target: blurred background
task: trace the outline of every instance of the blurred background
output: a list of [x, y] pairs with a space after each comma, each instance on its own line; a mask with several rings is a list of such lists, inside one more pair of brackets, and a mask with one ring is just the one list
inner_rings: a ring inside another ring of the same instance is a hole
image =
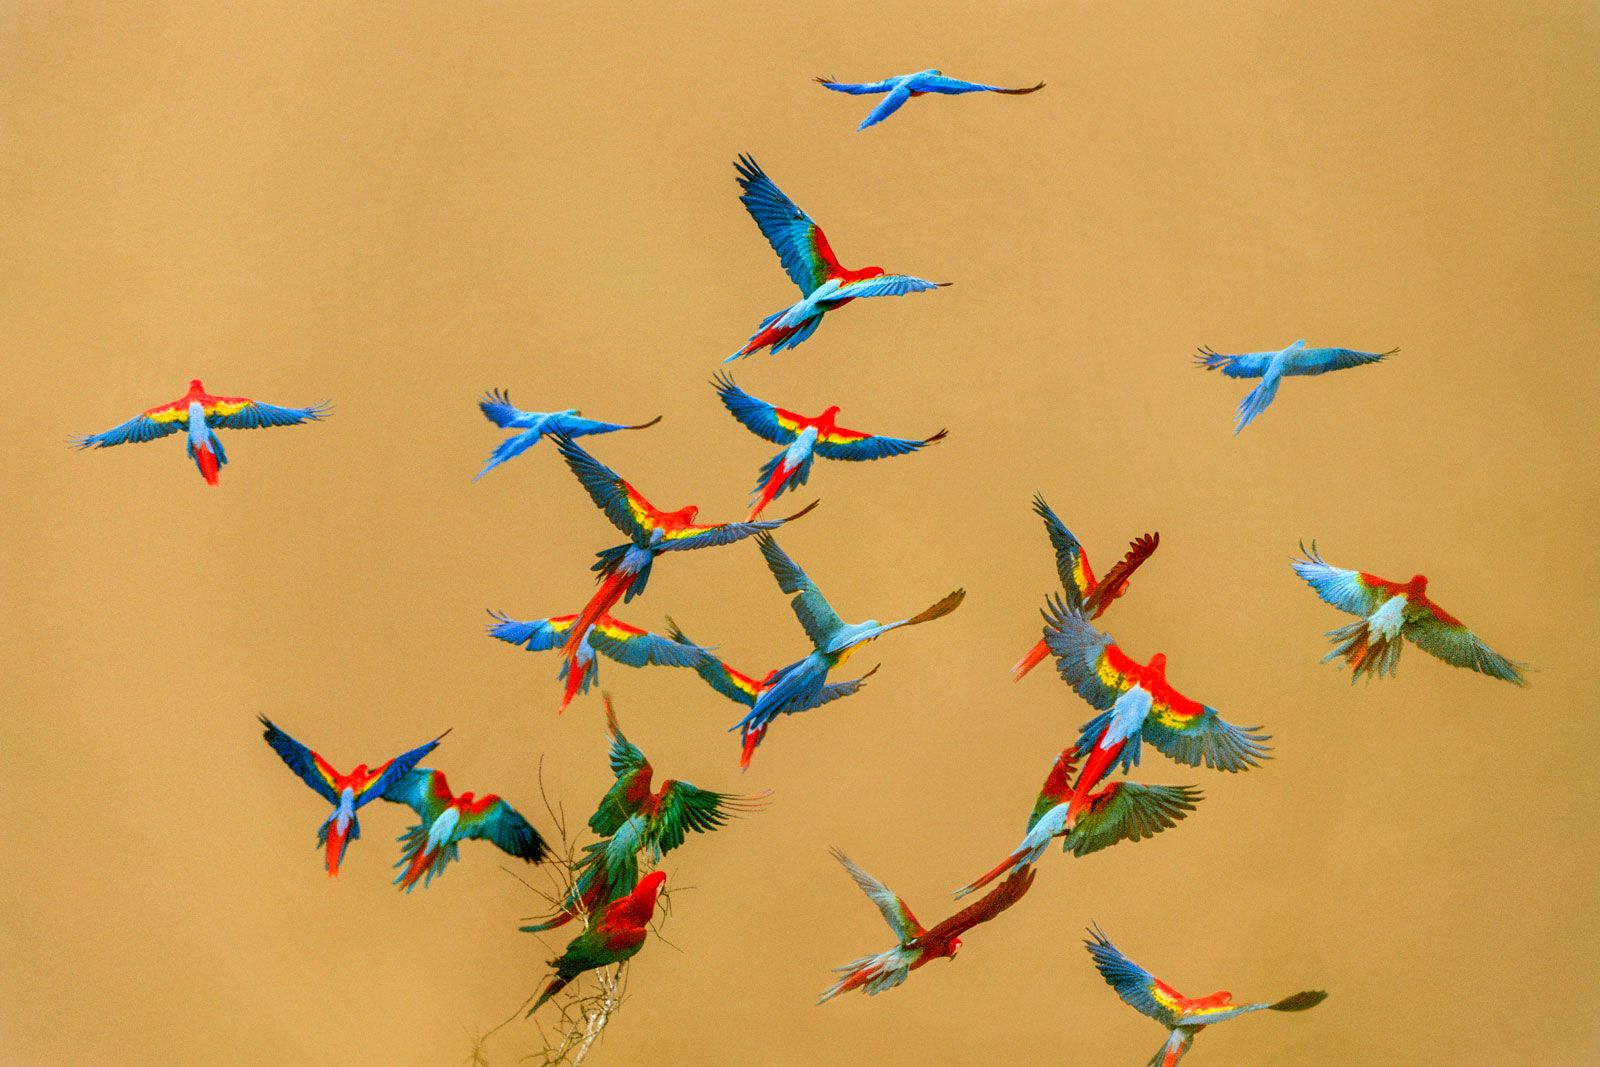
[[[936, 293], [852, 304], [798, 349], [730, 368], [754, 396], [871, 432], [949, 439], [914, 456], [858, 465], [818, 462], [808, 488], [773, 508], [823, 503], [779, 538], [848, 620], [901, 618], [964, 586], [958, 613], [876, 643], [848, 666], [883, 668], [859, 696], [779, 723], [741, 778], [733, 706], [688, 671], [601, 665], [624, 727], [664, 775], [722, 791], [774, 790], [772, 807], [669, 856], [670, 917], [638, 959], [595, 1063], [1142, 1064], [1164, 1033], [1116, 1000], [1081, 947], [1088, 922], [1182, 992], [1264, 999], [1325, 987], [1329, 1001], [1305, 1016], [1258, 1016], [1204, 1035], [1194, 1063], [1590, 1064], [1600, 1017], [1573, 1007], [1600, 976], [1596, 907], [1596, 457], [1600, 19], [1594, 4], [1118, 3], [625, 5], [464, 1], [381, 5], [12, 3], [0, 10], [0, 270], [6, 360], [0, 763], [14, 801], [0, 831], [0, 1059], [19, 1065], [463, 1061], [476, 1034], [515, 1014], [564, 943], [515, 931], [543, 906], [494, 848], [470, 843], [440, 881], [408, 896], [389, 885], [408, 811], [374, 804], [336, 882], [312, 847], [325, 808], [260, 740], [260, 712], [346, 770], [453, 731], [432, 759], [458, 790], [497, 791], [552, 834], [540, 787], [579, 824], [610, 781], [598, 692], [557, 716], [556, 659], [489, 640], [486, 608], [527, 619], [575, 612], [592, 592], [591, 554], [620, 540], [547, 443], [473, 483], [501, 434], [476, 411], [480, 391], [503, 386], [520, 406], [660, 426], [586, 442], [662, 509], [698, 503], [703, 521], [739, 518], [769, 447], [720, 408], [709, 376], [795, 290], [738, 200], [731, 160], [747, 151], [826, 229], [840, 260], [955, 283]], [[1236, 777], [1146, 756], [1140, 780], [1203, 786], [1208, 799], [1176, 830], [1080, 860], [1048, 853], [1029, 897], [899, 990], [812, 1005], [837, 965], [889, 946], [893, 936], [825, 849], [839, 845], [932, 924], [956, 908], [947, 896], [1014, 846], [1045, 771], [1090, 711], [1046, 666], [1016, 685], [1006, 671], [1040, 635], [1038, 610], [1057, 583], [1033, 493], [1051, 503], [1103, 569], [1147, 529], [1163, 544], [1103, 622], [1132, 656], [1166, 652], [1179, 689], [1273, 735], [1274, 760]], [[1398, 677], [1362, 686], [1320, 659], [1341, 616], [1289, 570], [1301, 537], [1339, 566], [1432, 579], [1430, 593], [1496, 649], [1538, 668], [1524, 691], [1406, 650]], [[667, 559], [621, 618], [659, 631], [667, 616], [755, 675], [802, 656], [807, 642], [752, 544]], [[177, 439], [80, 455], [64, 443], [178, 396], [196, 375], [213, 391], [293, 406], [333, 398], [325, 424], [230, 434], [220, 488], [204, 486]], [[1195, 369], [1194, 349], [1273, 350], [1294, 341], [1402, 352], [1382, 365], [1285, 383], [1275, 404], [1236, 439], [1232, 413], [1250, 385]], [[866, 81], [932, 66], [973, 81], [1049, 87], [1032, 96], [925, 97], [858, 134], [873, 99], [825, 92], [811, 77]], [[539, 1046], [536, 1028], [518, 1018], [484, 1046], [491, 1063], [512, 1065]]]

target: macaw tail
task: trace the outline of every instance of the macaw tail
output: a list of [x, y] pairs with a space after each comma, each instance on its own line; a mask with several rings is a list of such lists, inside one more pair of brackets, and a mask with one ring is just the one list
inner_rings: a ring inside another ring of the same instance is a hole
[[562, 647], [562, 652], [570, 659], [574, 657], [588, 631], [603, 615], [607, 614], [633, 585], [638, 577], [637, 573], [613, 570], [604, 575], [597, 590], [573, 624]]
[[558, 993], [569, 984], [570, 979], [556, 975], [551, 981], [526, 1015], [531, 1016], [547, 1001]]
[[197, 444], [192, 435], [188, 443], [188, 451], [206, 482], [213, 486], [219, 484], [219, 469], [228, 462], [219, 438], [208, 427], [205, 439]]
[[1085, 763], [1073, 792], [1063, 829], [1069, 831], [1075, 828], [1077, 818], [1090, 804], [1092, 791], [1118, 761], [1127, 742], [1123, 741], [1109, 746], [1095, 745]]
[[350, 842], [360, 837], [359, 821], [352, 816], [342, 834], [337, 827], [337, 811], [322, 824], [318, 834], [317, 847], [325, 848], [325, 866], [329, 877], [336, 877], [344, 854]]
[[754, 752], [761, 742], [767, 729], [766, 725], [755, 729], [747, 729], [743, 738], [743, 745], [740, 760], [741, 773], [747, 770]]
[[1352, 684], [1361, 677], [1395, 675], [1402, 643], [1398, 635], [1390, 636], [1373, 633], [1367, 620], [1363, 619], [1330, 632], [1326, 635], [1333, 639], [1335, 648], [1323, 658], [1322, 662], [1342, 657], [1350, 667]]
[[1018, 866], [1024, 859], [1030, 852], [1038, 853], [1036, 849], [1031, 849], [1025, 846], [1012, 853], [993, 869], [976, 880], [954, 892], [953, 897], [959, 899], [987, 885], [1003, 874]]
[[1049, 655], [1049, 648], [1045, 641], [1042, 639], [1010, 670], [1014, 681], [1019, 681], [1034, 667]]
[[1176, 1067], [1179, 1062], [1192, 1044], [1195, 1035], [1194, 1031], [1186, 1029], [1174, 1029], [1165, 1043], [1149, 1063], [1149, 1067]]
[[781, 326], [775, 324], [783, 313], [781, 312], [768, 318], [739, 351], [724, 359], [724, 364], [753, 354], [769, 346], [774, 353], [798, 344], [810, 337], [820, 323], [822, 315], [818, 314], [797, 326]]
[[1281, 378], [1280, 374], [1269, 372], [1263, 379], [1244, 399], [1238, 408], [1234, 433], [1236, 435], [1270, 404], [1275, 397]]
[[820, 995], [816, 1003], [819, 1005], [842, 993], [853, 991], [869, 981], [877, 972], [876, 965], [880, 958], [875, 956], [861, 959], [836, 970], [851, 972]]
[[593, 662], [578, 662], [574, 660], [563, 665], [566, 682], [563, 699], [558, 710], [558, 714], [564, 711], [574, 696], [588, 691], [593, 675]]
[[433, 877], [439, 874], [456, 854], [458, 843], [451, 842], [436, 849], [429, 850], [426, 827], [417, 826], [400, 838], [403, 843], [410, 843], [415, 850], [402, 857], [394, 866], [406, 866], [405, 870], [395, 879], [395, 883], [409, 894], [420, 877], [425, 888], [430, 884]]

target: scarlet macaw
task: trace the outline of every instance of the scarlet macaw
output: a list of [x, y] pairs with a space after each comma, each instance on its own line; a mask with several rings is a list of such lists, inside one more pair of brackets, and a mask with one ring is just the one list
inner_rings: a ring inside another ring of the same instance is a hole
[[494, 793], [476, 797], [471, 791], [454, 797], [442, 772], [417, 766], [383, 793], [383, 799], [410, 806], [422, 820], [400, 837], [402, 857], [394, 866], [406, 868], [394, 881], [409, 893], [422, 875], [425, 889], [457, 855], [460, 840], [475, 838], [487, 839], [511, 856], [535, 864], [545, 859], [547, 844], [521, 814]]
[[803, 299], [766, 319], [744, 346], [722, 362], [743, 358], [769, 346], [773, 353], [799, 345], [814, 332], [825, 314], [859, 297], [889, 296], [931, 290], [948, 285], [899, 274], [887, 274], [877, 266], [848, 271], [838, 263], [820, 227], [773, 184], [752, 158], [742, 155], [736, 165], [742, 201], [780, 259], [785, 270], [802, 291]]
[[1079, 615], [1067, 609], [1058, 596], [1046, 614], [1045, 638], [1057, 661], [1058, 671], [1080, 696], [1102, 712], [1083, 726], [1077, 749], [1088, 754], [1065, 817], [1065, 829], [1070, 830], [1090, 800], [1089, 791], [1119, 760], [1124, 771], [1139, 762], [1141, 739], [1176, 761], [1191, 766], [1204, 765], [1229, 772], [1243, 771], [1267, 757], [1259, 727], [1241, 729], [1223, 721], [1214, 709], [1181, 695], [1165, 680], [1166, 656], [1158, 653], [1145, 665], [1138, 664], [1113, 643], [1110, 636], [1093, 628]]
[[529, 1016], [584, 971], [601, 968], [628, 960], [638, 953], [648, 935], [648, 925], [653, 917], [657, 896], [665, 879], [663, 871], [653, 871], [642, 879], [632, 892], [608, 904], [595, 920], [570, 942], [561, 956], [547, 963], [556, 973], [529, 1012]]
[[[559, 711], [563, 711], [575, 694], [588, 692], [598, 673], [596, 651], [633, 668], [651, 665], [700, 668], [714, 659], [708, 651], [638, 629], [603, 613], [581, 638], [575, 656], [563, 659], [557, 678], [566, 682]], [[511, 644], [525, 647], [528, 651], [547, 651], [566, 641], [577, 615], [572, 615], [520, 622], [491, 611], [491, 615], [500, 621], [488, 628], [489, 635]]]
[[1150, 1067], [1175, 1067], [1188, 1050], [1196, 1035], [1207, 1026], [1258, 1010], [1303, 1011], [1320, 1004], [1328, 996], [1325, 991], [1304, 991], [1272, 1003], [1234, 1004], [1228, 991], [1221, 991], [1202, 998], [1187, 998], [1131, 961], [1110, 943], [1097, 926], [1085, 943], [1101, 975], [1125, 1003], [1167, 1027], [1171, 1032], [1167, 1041], [1150, 1062]]
[[943, 429], [928, 439], [916, 440], [878, 436], [838, 427], [834, 420], [841, 408], [831, 405], [819, 416], [805, 417], [761, 401], [742, 391], [729, 376], [718, 374], [713, 383], [723, 403], [738, 421], [762, 438], [788, 447], [763, 465], [755, 492], [756, 501], [745, 521], [753, 521], [770, 501], [788, 490], [806, 484], [814, 456], [835, 460], [864, 461], [906, 454], [942, 440], [948, 433]]
[[960, 935], [977, 924], [988, 921], [1015, 904], [1030, 888], [1036, 873], [1030, 868], [1015, 872], [990, 894], [928, 930], [923, 928], [902, 899], [856, 865], [836, 847], [831, 852], [880, 911], [899, 939], [898, 946], [879, 954], [860, 958], [834, 970], [846, 975], [819, 997], [818, 1005], [839, 994], [862, 987], [869, 996], [901, 984], [910, 972], [937, 958], [954, 958], [962, 945]]
[[1529, 667], [1493, 652], [1463, 624], [1426, 597], [1428, 579], [1419, 573], [1406, 583], [1395, 583], [1364, 572], [1336, 568], [1326, 564], [1315, 552], [1315, 542], [1308, 553], [1302, 541], [1300, 548], [1310, 558], [1293, 560], [1294, 570], [1328, 603], [1345, 612], [1363, 617], [1359, 621], [1328, 633], [1336, 647], [1321, 662], [1341, 656], [1352, 669], [1351, 683], [1362, 676], [1395, 674], [1404, 637], [1444, 662], [1524, 686], [1528, 684], [1521, 672]]
[[1202, 346], [1196, 358], [1197, 364], [1206, 369], [1221, 369], [1226, 376], [1237, 378], [1262, 378], [1262, 382], [1247, 395], [1238, 408], [1234, 432], [1235, 436], [1274, 400], [1282, 376], [1315, 375], [1377, 362], [1398, 352], [1398, 348], [1379, 353], [1337, 348], [1307, 349], [1305, 340], [1298, 340], [1282, 350], [1227, 355]]
[[312, 789], [336, 807], [318, 829], [317, 847], [325, 847], [325, 867], [330, 878], [336, 876], [349, 842], [360, 837], [360, 826], [354, 811], [380, 796], [438, 745], [438, 738], [369, 770], [364, 763], [348, 774], [341, 774], [320, 756], [281, 730], [263, 715], [257, 715], [264, 728], [264, 738], [286, 765]]
[[[712, 656], [710, 661], [696, 668], [697, 673], [715, 690], [731, 700], [752, 708], [759, 697], [787, 667], [769, 671], [760, 681], [735, 669]], [[877, 669], [876, 665], [857, 679], [824, 685], [819, 698], [813, 707], [854, 694]], [[675, 641], [694, 644], [669, 617], [669, 633]]]
[[486, 418], [500, 427], [522, 431], [503, 441], [494, 451], [488, 464], [475, 476], [474, 482], [496, 466], [520, 454], [537, 443], [544, 434], [559, 432], [571, 438], [587, 435], [648, 428], [661, 421], [661, 415], [643, 424], [627, 425], [604, 422], [583, 418], [577, 409], [548, 413], [524, 411], [511, 406], [508, 392], [499, 389], [488, 392], [478, 403]]
[[1135, 842], [1175, 826], [1203, 797], [1196, 787], [1147, 785], [1126, 781], [1116, 782], [1089, 796], [1086, 809], [1071, 830], [1065, 825], [1073, 792], [1071, 780], [1079, 750], [1074, 747], [1062, 750], [1052, 766], [1028, 820], [1026, 836], [1020, 846], [992, 870], [953, 894], [958, 898], [972, 892], [1014, 868], [1030, 866], [1041, 857], [1053, 837], [1063, 837], [1062, 849], [1080, 857], [1126, 840]]
[[[1101, 582], [1096, 581], [1085, 552], [1077, 540], [1047, 505], [1041, 496], [1036, 495], [1033, 502], [1035, 512], [1044, 520], [1056, 558], [1058, 575], [1065, 591], [1068, 606], [1091, 620], [1099, 617], [1113, 601], [1125, 594], [1131, 576], [1159, 545], [1159, 533], [1148, 533], [1133, 541], [1124, 557], [1116, 563]], [[1049, 653], [1048, 647], [1042, 638], [1011, 670], [1014, 682], [1021, 679]]]
[[875, 620], [846, 625], [838, 616], [809, 577], [778, 547], [770, 534], [757, 535], [757, 543], [782, 592], [795, 595], [790, 605], [814, 646], [812, 654], [770, 676], [749, 712], [729, 730], [742, 730], [741, 768], [745, 769], [773, 719], [782, 714], [792, 714], [815, 707], [829, 699], [825, 684], [829, 671], [842, 664], [859, 648], [892, 629], [939, 619], [956, 609], [965, 597], [964, 589], [958, 589], [914, 617], [883, 625]]
[[165, 437], [181, 430], [187, 430], [187, 450], [206, 482], [216, 486], [220, 467], [228, 461], [215, 429], [247, 429], [298, 424], [323, 418], [329, 404], [323, 402], [304, 408], [284, 408], [260, 403], [246, 398], [213, 396], [207, 393], [198, 378], [189, 383], [189, 391], [177, 400], [148, 410], [131, 420], [102, 433], [74, 437], [70, 442], [80, 449], [109, 447], [131, 442], [140, 443]]
[[1023, 95], [1033, 93], [1044, 87], [1044, 81], [1032, 87], [1012, 89], [960, 80], [946, 77], [936, 68], [897, 76], [873, 83], [857, 84], [841, 83], [832, 78], [818, 77], [814, 80], [831, 90], [857, 95], [885, 93], [889, 94], [873, 108], [859, 126], [858, 131], [877, 124], [899, 109], [909, 99], [929, 93], [955, 95], [981, 91], [993, 92], [1008, 95]]

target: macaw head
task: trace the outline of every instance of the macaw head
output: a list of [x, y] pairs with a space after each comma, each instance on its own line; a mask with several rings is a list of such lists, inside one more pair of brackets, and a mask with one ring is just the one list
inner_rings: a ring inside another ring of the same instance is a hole
[[1232, 1000], [1230, 991], [1220, 991], [1190, 1002], [1193, 1007], [1217, 1007], [1229, 1005]]
[[1164, 676], [1167, 659], [1163, 653], [1157, 653], [1151, 657], [1146, 669], [1147, 673], [1154, 679], [1164, 681]]
[[954, 959], [960, 948], [962, 943], [960, 938], [953, 938], [949, 943], [948, 958]]
[[819, 417], [817, 421], [831, 425], [841, 409], [838, 405], [828, 407]]
[[1428, 582], [1428, 579], [1423, 575], [1419, 574], [1413, 576], [1409, 584], [1411, 591], [1418, 595], [1425, 595]]
[[369, 774], [369, 770], [366, 764], [360, 764], [350, 773], [349, 778], [357, 782], [364, 782], [370, 777], [374, 777], [374, 774]]
[[663, 871], [656, 870], [642, 878], [634, 894], [642, 898], [647, 898], [653, 901], [659, 892], [665, 880], [666, 876]]
[[455, 805], [462, 808], [470, 808], [474, 801], [474, 794], [470, 791], [459, 795], [454, 798]]
[[697, 506], [691, 505], [670, 514], [666, 518], [670, 521], [684, 525], [690, 525], [694, 523], [698, 512]]
[[205, 391], [201, 379], [192, 379], [189, 384], [189, 392], [192, 394], [203, 394]]

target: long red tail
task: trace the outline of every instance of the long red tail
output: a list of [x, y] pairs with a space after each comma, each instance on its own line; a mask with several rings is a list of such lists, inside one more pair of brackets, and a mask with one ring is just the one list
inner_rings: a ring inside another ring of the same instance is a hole
[[585, 677], [592, 666], [590, 662], [580, 663], [574, 660], [569, 664], [564, 695], [558, 713], [563, 712], [573, 698], [580, 690]]
[[993, 869], [976, 880], [963, 887], [954, 894], [958, 898], [985, 886], [1015, 866], [1026, 850], [1020, 849], [1010, 855]]
[[562, 653], [570, 658], [574, 656], [588, 630], [620, 600], [636, 578], [636, 573], [614, 571], [603, 578], [598, 589], [572, 626], [562, 647]]
[[788, 337], [797, 332], [798, 327], [782, 327], [775, 325], [758, 331], [736, 355], [745, 356], [752, 354], [763, 348], [780, 343]]
[[339, 866], [345, 846], [348, 829], [342, 834], [338, 829], [337, 820], [328, 829], [326, 840], [325, 865], [329, 877], [337, 877]]
[[202, 447], [195, 450], [195, 456], [196, 462], [206, 482], [214, 486], [219, 484], [219, 464], [215, 454], [210, 448]]
[[1048, 644], [1042, 639], [1010, 670], [1014, 681], [1019, 681], [1049, 654]]
[[1077, 818], [1091, 801], [1091, 790], [1105, 777], [1120, 755], [1126, 743], [1122, 741], [1108, 747], [1103, 747], [1097, 743], [1086, 761], [1072, 795], [1065, 826], [1066, 830], [1074, 829]]
[[760, 496], [745, 519], [746, 523], [755, 521], [760, 512], [771, 502], [793, 470], [781, 461], [775, 466], [772, 474], [762, 488]]
[[410, 864], [397, 884], [403, 889], [409, 890], [429, 866], [432, 854], [424, 841], [412, 856]]
[[755, 730], [748, 730], [744, 736], [740, 764], [741, 771], [746, 771], [754, 752], [762, 740], [766, 731], [766, 726]]

